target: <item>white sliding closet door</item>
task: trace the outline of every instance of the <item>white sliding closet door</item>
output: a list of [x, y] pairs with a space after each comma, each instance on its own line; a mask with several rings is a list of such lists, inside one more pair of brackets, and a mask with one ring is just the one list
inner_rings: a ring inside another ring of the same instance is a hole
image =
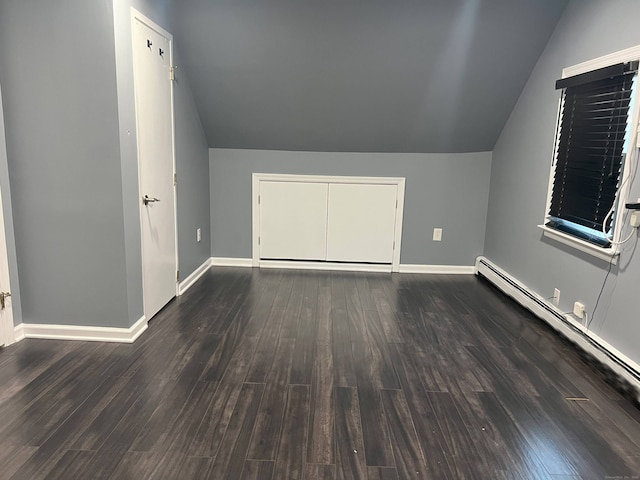
[[392, 263], [393, 258], [396, 218], [397, 185], [345, 184], [329, 184], [327, 240], [327, 261], [386, 263]]
[[259, 242], [260, 258], [269, 259], [325, 260], [326, 256], [327, 198], [328, 183], [275, 182], [263, 181], [260, 184], [260, 201], [259, 205], [260, 217], [260, 238]]

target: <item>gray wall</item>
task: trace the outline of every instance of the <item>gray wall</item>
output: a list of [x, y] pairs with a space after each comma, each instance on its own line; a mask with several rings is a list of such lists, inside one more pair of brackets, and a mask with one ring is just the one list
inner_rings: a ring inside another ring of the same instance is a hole
[[[117, 0], [48, 2], [12, 0], [0, 3], [0, 80], [3, 90], [7, 153], [0, 155], [0, 185], [8, 218], [7, 229], [12, 282], [19, 279], [19, 285], [13, 285], [15, 323], [29, 323], [129, 327], [143, 315], [138, 187], [130, 7], [133, 6], [169, 30], [167, 0]], [[175, 98], [177, 170], [184, 182], [178, 191], [179, 239], [179, 261], [186, 276], [209, 256], [209, 233], [208, 151], [185, 74], [176, 81]], [[195, 223], [203, 228], [203, 243], [195, 243]], [[185, 234], [194, 229], [190, 242]]]
[[68, 0], [64, 2], [7, 0], [0, 5], [0, 81], [3, 91], [7, 152], [23, 322], [31, 323], [129, 326], [125, 303], [125, 256], [118, 140], [112, 2], [108, 0], [94, 1]]
[[436, 153], [491, 151], [535, 63], [544, 48], [568, 0], [431, 0], [427, 1], [343, 0], [338, 2], [285, 0], [175, 0], [175, 33], [182, 45], [210, 146], [220, 148], [338, 152]]
[[[209, 166], [208, 147], [198, 112], [192, 97], [188, 78], [183, 68], [176, 71], [176, 80], [174, 84], [174, 103], [176, 151], [177, 193], [178, 246], [180, 278], [183, 279], [200, 266], [210, 257], [210, 217]], [[196, 228], [201, 228], [201, 242], [196, 241]], [[177, 52], [175, 64], [181, 65], [179, 52]]]
[[[211, 252], [214, 257], [251, 258], [251, 173], [279, 173], [298, 174], [406, 177], [405, 203], [401, 258], [402, 264], [451, 265], [473, 265], [476, 256], [483, 252], [491, 159], [491, 153], [441, 154], [329, 153], [222, 149], [210, 149], [211, 204]], [[432, 232], [435, 227], [443, 228], [443, 242], [432, 242]]]
[[12, 296], [13, 320], [15, 325], [22, 323], [22, 311], [20, 297], [19, 279], [18, 275], [13, 218], [12, 211], [11, 193], [9, 181], [8, 164], [6, 152], [6, 146], [4, 120], [2, 101], [2, 91], [0, 87], [0, 189], [2, 196], [2, 201], [7, 251], [9, 272], [11, 285], [10, 285]]
[[[592, 330], [634, 361], [640, 362], [640, 332], [636, 302], [640, 286], [640, 258], [637, 252], [637, 236], [625, 247], [619, 266], [614, 266], [594, 317], [593, 310], [609, 264], [543, 237], [536, 225], [543, 222], [559, 95], [554, 88], [555, 80], [560, 77], [563, 68], [626, 48], [640, 44], [640, 33], [636, 20], [640, 14], [640, 3], [633, 0], [607, 2], [575, 1], [569, 5], [532, 74], [493, 152], [493, 159], [485, 251], [485, 255], [544, 297], [552, 297], [554, 287], [561, 290], [560, 309], [570, 312], [574, 301], [584, 302], [588, 315], [593, 316]], [[640, 181], [636, 178], [630, 198], [640, 197]], [[603, 36], [602, 27], [613, 23], [617, 27]]]

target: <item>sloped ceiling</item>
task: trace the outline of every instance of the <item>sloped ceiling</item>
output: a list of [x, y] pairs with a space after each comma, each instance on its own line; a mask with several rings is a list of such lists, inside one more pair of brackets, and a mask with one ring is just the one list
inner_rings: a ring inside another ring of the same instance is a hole
[[210, 147], [319, 151], [392, 152], [460, 152], [491, 151], [525, 83], [565, 7], [565, 0], [176, 0], [173, 14], [175, 43], [189, 77]]

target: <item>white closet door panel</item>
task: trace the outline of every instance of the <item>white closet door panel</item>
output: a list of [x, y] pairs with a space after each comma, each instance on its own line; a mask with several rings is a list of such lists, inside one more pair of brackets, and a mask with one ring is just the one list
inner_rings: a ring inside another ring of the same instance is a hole
[[335, 261], [392, 263], [395, 228], [397, 189], [397, 185], [341, 184], [330, 184], [329, 189], [329, 195], [327, 243], [327, 261]]
[[328, 185], [323, 183], [274, 182], [261, 181], [260, 186], [260, 258], [265, 259], [325, 260], [326, 253], [327, 195]]

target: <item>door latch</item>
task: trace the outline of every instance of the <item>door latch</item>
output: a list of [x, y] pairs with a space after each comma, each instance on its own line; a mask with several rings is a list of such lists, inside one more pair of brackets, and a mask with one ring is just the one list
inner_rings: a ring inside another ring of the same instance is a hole
[[0, 309], [4, 310], [6, 306], [6, 298], [11, 296], [11, 293], [9, 292], [0, 292]]

